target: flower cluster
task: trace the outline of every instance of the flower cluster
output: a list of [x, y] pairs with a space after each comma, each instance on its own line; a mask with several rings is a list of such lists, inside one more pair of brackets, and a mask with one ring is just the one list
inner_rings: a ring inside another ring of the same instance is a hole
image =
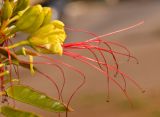
[[63, 50], [62, 47], [63, 43], [66, 38], [66, 35], [64, 29], [64, 24], [60, 21], [57, 20], [53, 21], [51, 19], [52, 15], [51, 8], [47, 7], [43, 7], [40, 5], [35, 5], [24, 10], [26, 11], [21, 11], [21, 15], [19, 16], [15, 16], [13, 17], [18, 17], [16, 22], [14, 22], [14, 24], [10, 32], [12, 34], [14, 34], [19, 31], [24, 32], [29, 34], [28, 38], [8, 47], [9, 48], [14, 48], [18, 46], [28, 45], [35, 49], [38, 52], [47, 54], [49, 53], [54, 54], [58, 54], [62, 55]]
[[[8, 106], [8, 97], [18, 101], [32, 105], [40, 108], [54, 112], [65, 112], [73, 110], [64, 104], [60, 98], [58, 100], [51, 98], [45, 94], [41, 92], [35, 90], [31, 88], [20, 83], [21, 80], [19, 74], [18, 65], [31, 70], [32, 74], [34, 71], [41, 73], [44, 77], [43, 73], [42, 73], [33, 66], [33, 56], [38, 56], [38, 54], [57, 54], [62, 55], [63, 51], [62, 46], [66, 38], [66, 34], [64, 30], [64, 25], [62, 21], [56, 20], [52, 21], [52, 11], [50, 7], [43, 7], [40, 5], [30, 6], [30, 0], [16, 0], [18, 1], [10, 0], [2, 0], [2, 6], [0, 14], [0, 88], [1, 92], [2, 102], [1, 112], [5, 117], [12, 116], [16, 117], [20, 116], [24, 117], [23, 116], [27, 117], [31, 116], [36, 117], [40, 117], [33, 113], [27, 112]], [[16, 33], [19, 32], [27, 34], [27, 39], [22, 39], [14, 44], [12, 40], [16, 39]], [[29, 61], [24, 61], [19, 59], [19, 55], [29, 56]], [[13, 67], [18, 78], [13, 78], [13, 72], [12, 67]], [[34, 49], [31, 51], [25, 48], [23, 47], [28, 46]], [[15, 48], [22, 47], [22, 49], [18, 50]], [[52, 84], [56, 85], [52, 79], [49, 80], [54, 83]], [[34, 50], [36, 52], [31, 52]]]
[[[101, 38], [117, 33], [128, 30], [137, 26], [143, 23], [143, 21], [135, 25], [113, 32], [109, 33], [99, 36], [91, 32], [85, 30], [77, 29], [70, 28], [65, 26], [64, 23], [58, 20], [52, 20], [52, 12], [51, 8], [38, 5], [30, 6], [30, 0], [2, 0], [2, 7], [0, 10], [0, 89], [1, 91], [0, 96], [2, 97], [1, 104], [0, 113], [7, 117], [20, 117], [40, 117], [32, 112], [26, 112], [15, 108], [15, 100], [38, 107], [45, 110], [53, 112], [58, 112], [60, 117], [60, 113], [65, 112], [67, 117], [68, 111], [72, 111], [72, 107], [69, 107], [71, 100], [78, 90], [84, 85], [86, 76], [77, 68], [70, 64], [68, 64], [52, 57], [48, 56], [48, 54], [66, 56], [71, 58], [82, 62], [102, 73], [106, 78], [107, 101], [109, 101], [110, 81], [120, 88], [120, 89], [130, 102], [130, 99], [127, 92], [127, 88], [126, 84], [127, 80], [131, 81], [136, 87], [143, 91], [139, 84], [131, 78], [126, 74], [120, 70], [117, 55], [120, 55], [129, 59], [127, 60], [133, 59], [138, 62], [136, 58], [132, 56], [129, 50], [123, 45], [117, 42], [106, 41]], [[28, 86], [21, 84], [21, 78], [19, 75], [19, 66], [22, 68], [29, 69], [33, 73], [38, 73], [44, 77], [51, 82], [56, 89], [58, 95], [58, 99], [51, 98], [47, 95]], [[66, 82], [66, 78], [62, 67], [66, 67], [82, 76], [82, 81], [77, 87], [68, 99], [67, 104], [64, 104], [63, 94], [64, 88]], [[63, 77], [62, 86], [57, 85], [56, 81], [46, 73], [43, 72], [36, 67], [36, 64], [49, 65], [57, 68], [61, 73]], [[76, 32], [84, 32], [94, 37], [83, 42], [65, 43], [66, 34], [65, 30]], [[19, 32], [27, 34], [27, 37], [15, 43], [16, 35], [17, 32]], [[92, 57], [79, 54], [71, 50], [84, 50], [89, 52], [92, 56]], [[12, 98], [14, 103], [14, 107], [8, 106], [8, 98]], [[116, 46], [120, 48], [125, 50], [125, 52], [120, 52], [111, 46]], [[46, 61], [34, 61], [34, 57], [40, 57]], [[114, 78], [119, 75], [123, 83], [119, 83], [117, 79]], [[20, 56], [28, 57], [29, 55], [29, 60], [22, 60]], [[108, 58], [112, 60], [115, 64], [110, 64]]]

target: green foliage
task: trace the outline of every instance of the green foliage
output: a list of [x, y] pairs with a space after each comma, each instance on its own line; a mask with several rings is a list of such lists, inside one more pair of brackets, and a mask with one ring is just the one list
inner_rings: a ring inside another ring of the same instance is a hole
[[37, 115], [36, 115], [33, 113], [27, 112], [17, 109], [13, 108], [9, 106], [3, 106], [0, 108], [0, 112], [6, 117], [41, 117]]
[[63, 112], [68, 111], [67, 107], [62, 103], [59, 101], [55, 99], [53, 99], [47, 96], [46, 94], [36, 91], [33, 89], [27, 86], [17, 85], [13, 85], [15, 86], [9, 87], [6, 91], [8, 96], [16, 100], [32, 105], [49, 111], [56, 112]]

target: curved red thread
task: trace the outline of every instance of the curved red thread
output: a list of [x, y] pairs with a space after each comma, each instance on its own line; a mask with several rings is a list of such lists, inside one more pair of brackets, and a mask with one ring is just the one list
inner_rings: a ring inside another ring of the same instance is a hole
[[[73, 29], [73, 28], [68, 28], [67, 26], [66, 29], [72, 30], [72, 31], [76, 31], [76, 32], [83, 32], [95, 37], [96, 38], [96, 40], [100, 41], [98, 43], [100, 45], [102, 41], [102, 39], [98, 37], [98, 35], [92, 32], [83, 29]], [[115, 56], [114, 53], [111, 53], [112, 56], [116, 65], [118, 70], [118, 64]], [[111, 46], [107, 43], [104, 44], [107, 45], [107, 46], [110, 50], [112, 50]], [[101, 54], [102, 58], [104, 59], [102, 54]], [[91, 41], [91, 42], [94, 42], [94, 41]], [[107, 42], [107, 41], [106, 41]], [[90, 43], [90, 42], [89, 42]], [[103, 42], [104, 43], [104, 42]], [[105, 61], [105, 60], [104, 60]]]
[[53, 83], [56, 88], [58, 95], [58, 99], [60, 99], [61, 98], [60, 93], [60, 92], [59, 88], [57, 84], [49, 75], [45, 73], [40, 71], [41, 70], [36, 69], [37, 72], [46, 78]]
[[[46, 56], [40, 55], [38, 56], [46, 59], [49, 60], [50, 60], [57, 63], [61, 64], [70, 69], [76, 72], [81, 75], [83, 79], [81, 83], [80, 82], [80, 86], [79, 84], [77, 88], [75, 88], [75, 89], [69, 98], [67, 105], [67, 109], [68, 108], [72, 99], [78, 91], [85, 83], [86, 79], [84, 74], [78, 69], [75, 67], [73, 67], [73, 66], [58, 60], [56, 60], [52, 58]], [[68, 111], [66, 111], [66, 117], [68, 116]]]
[[112, 50], [107, 50], [107, 49], [96, 46], [92, 45], [82, 44], [78, 44], [78, 47], [76, 43], [74, 46], [73, 42], [72, 44], [66, 46], [65, 43], [63, 46], [65, 51], [65, 49], [83, 49], [90, 48], [95, 49], [99, 49], [103, 51], [105, 51], [109, 53], [113, 53], [125, 56], [135, 59], [138, 63], [137, 57], [136, 59], [135, 57], [130, 55], [130, 56], [127, 54], [119, 52]]
[[95, 40], [98, 38], [102, 38], [107, 36], [111, 36], [111, 35], [119, 33], [125, 31], [129, 30], [138, 26], [144, 24], [144, 21], [141, 21], [136, 24], [129, 26], [129, 27], [118, 30], [114, 31], [113, 32], [102, 35], [95, 38], [90, 38], [92, 39], [87, 40], [87, 42]]
[[[114, 67], [108, 64], [104, 64], [104, 63], [99, 61], [100, 64], [107, 65], [109, 69], [114, 70], [116, 70], [118, 72], [123, 76], [128, 79], [135, 84], [135, 86], [143, 92], [144, 92], [144, 91], [138, 83], [127, 75], [123, 72], [118, 69], [117, 69]], [[96, 60], [89, 58], [88, 57], [77, 54], [69, 52], [68, 53], [64, 52], [64, 54], [68, 56], [72, 56], [73, 58], [73, 56], [77, 58], [79, 57], [80, 58], [84, 60], [88, 60], [94, 62], [98, 62]]]
[[[102, 73], [105, 74], [103, 75], [110, 78], [111, 82], [112, 81], [118, 86], [127, 98], [131, 105], [132, 105], [132, 103], [126, 91], [127, 90], [124, 90], [120, 84], [111, 77], [109, 76], [108, 75], [107, 73], [96, 66], [84, 60], [79, 58], [79, 56], [77, 56], [71, 55], [69, 52], [69, 57], [73, 57], [72, 58], [77, 60], [77, 59], [82, 62], [85, 63], [90, 66], [96, 69]], [[67, 53], [64, 54], [67, 55]]]
[[[62, 73], [62, 77], [63, 77], [63, 83], [62, 83], [62, 86], [59, 92], [60, 92], [60, 96], [63, 103], [63, 96], [62, 95], [66, 81], [65, 75], [63, 69], [58, 65], [54, 63], [51, 63], [51, 62], [42, 62], [43, 61], [29, 62], [29, 61], [20, 61], [20, 63], [24, 63], [24, 64], [34, 64], [35, 65], [35, 64], [51, 65], [55, 67], [56, 66], [60, 71]], [[55, 86], [55, 81], [52, 78], [49, 79], [49, 81], [51, 81], [51, 83], [53, 83], [53, 85]], [[58, 87], [58, 85], [56, 84], [57, 86], [56, 87]], [[53, 82], [54, 82], [54, 83]]]
[[[7, 47], [6, 49], [8, 54], [9, 66], [10, 66], [9, 69], [9, 78], [11, 87], [13, 86], [12, 79], [12, 60], [10, 51]], [[11, 91], [14, 98], [14, 92], [13, 88], [11, 88]], [[16, 100], [12, 99], [13, 103], [14, 108], [15, 106], [15, 101]]]

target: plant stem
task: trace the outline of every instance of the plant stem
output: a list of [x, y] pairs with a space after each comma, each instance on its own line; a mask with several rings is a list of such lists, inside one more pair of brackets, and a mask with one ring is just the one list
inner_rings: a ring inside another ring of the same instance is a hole
[[12, 45], [8, 46], [7, 48], [11, 49], [19, 46], [28, 45], [30, 44], [28, 40], [23, 40], [25, 41], [21, 41]]
[[15, 21], [20, 17], [18, 15], [9, 20], [7, 25], [13, 22], [14, 21]]

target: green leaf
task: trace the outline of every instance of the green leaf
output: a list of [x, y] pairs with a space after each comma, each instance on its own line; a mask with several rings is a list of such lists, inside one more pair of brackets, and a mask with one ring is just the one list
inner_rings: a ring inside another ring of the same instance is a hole
[[28, 112], [13, 108], [9, 106], [2, 106], [0, 109], [0, 113], [4, 115], [6, 117], [40, 117], [40, 116], [33, 114], [35, 113]]
[[64, 104], [58, 100], [51, 98], [45, 94], [35, 90], [27, 86], [17, 85], [10, 87], [6, 90], [8, 96], [12, 98], [21, 102], [29, 104], [46, 110], [53, 112], [60, 112], [71, 111], [71, 109], [67, 108], [65, 104]]

